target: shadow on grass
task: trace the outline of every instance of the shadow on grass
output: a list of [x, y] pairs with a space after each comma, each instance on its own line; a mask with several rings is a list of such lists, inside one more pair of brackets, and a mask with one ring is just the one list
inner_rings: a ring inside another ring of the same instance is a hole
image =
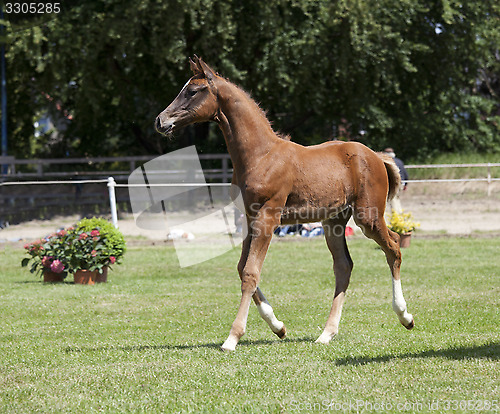
[[34, 280], [32, 281], [16, 281], [12, 283], [17, 284], [37, 284], [41, 286], [46, 286], [50, 287], [55, 286], [63, 286], [71, 284], [71, 285], [75, 283], [71, 281], [53, 282], [45, 282], [42, 280]]
[[43, 282], [43, 280], [27, 280], [23, 281], [15, 281], [11, 283], [18, 284], [42, 284]]
[[339, 366], [349, 366], [364, 365], [374, 363], [381, 363], [388, 362], [392, 360], [402, 360], [412, 358], [445, 358], [455, 360], [480, 359], [483, 358], [494, 360], [500, 360], [500, 342], [492, 342], [481, 345], [475, 346], [452, 347], [445, 349], [430, 350], [419, 352], [396, 354], [391, 354], [372, 357], [351, 357], [336, 359], [335, 364]]
[[[333, 361], [337, 366], [349, 366], [365, 365], [375, 363], [384, 363], [393, 360], [402, 360], [412, 358], [445, 358], [455, 360], [480, 359], [482, 358], [494, 360], [500, 360], [500, 342], [491, 342], [486, 344], [475, 346], [454, 347], [450, 348], [398, 354], [390, 354], [371, 357], [354, 357], [340, 358]], [[155, 345], [110, 346], [68, 347], [64, 348], [64, 352], [68, 354], [74, 353], [118, 351], [125, 352], [139, 352], [161, 350], [186, 350], [209, 349], [220, 350], [222, 343], [207, 343], [205, 344], [181, 345], [169, 345], [171, 344]], [[241, 341], [237, 347], [247, 347], [265, 345], [281, 345], [293, 343], [314, 343], [313, 337], [302, 337], [304, 338], [284, 339]]]
[[[167, 344], [161, 345], [144, 345], [122, 346], [73, 347], [66, 347], [63, 352], [67, 353], [94, 352], [116, 351], [133, 352], [140, 352], [152, 350], [193, 350], [206, 348], [211, 349], [220, 349], [222, 342], [220, 343], [197, 344], [193, 345], [171, 345]], [[307, 337], [303, 338], [290, 339], [262, 340], [244, 341], [239, 342], [238, 347], [268, 345], [291, 343], [313, 342], [312, 337]]]

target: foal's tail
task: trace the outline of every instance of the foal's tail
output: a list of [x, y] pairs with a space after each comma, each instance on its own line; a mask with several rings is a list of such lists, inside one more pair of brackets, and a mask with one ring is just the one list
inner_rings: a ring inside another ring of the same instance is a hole
[[387, 199], [389, 201], [393, 199], [399, 190], [401, 183], [401, 178], [398, 166], [396, 164], [393, 158], [385, 154], [381, 153], [376, 153], [383, 161], [386, 168], [387, 173], [389, 182], [389, 187]]

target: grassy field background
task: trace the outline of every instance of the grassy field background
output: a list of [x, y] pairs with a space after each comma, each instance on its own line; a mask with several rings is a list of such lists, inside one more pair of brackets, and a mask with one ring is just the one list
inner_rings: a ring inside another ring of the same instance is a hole
[[275, 241], [266, 260], [261, 287], [288, 330], [288, 338], [280, 341], [260, 318], [254, 305], [251, 309], [246, 334], [234, 353], [223, 353], [218, 349], [227, 336], [239, 302], [240, 288], [235, 269], [239, 254], [237, 249], [201, 265], [180, 269], [172, 247], [139, 246], [129, 248], [123, 264], [110, 272], [109, 283], [96, 286], [78, 286], [71, 283], [44, 284], [20, 265], [23, 249], [6, 246], [0, 254], [0, 413], [172, 412], [333, 412], [494, 412], [500, 403], [499, 374], [500, 340], [499, 309], [500, 287], [500, 238], [416, 238], [403, 253], [403, 288], [410, 312], [415, 316], [416, 326], [412, 332], [403, 328], [392, 311], [390, 274], [382, 252], [373, 242], [359, 237], [348, 242], [355, 264], [338, 337], [327, 346], [312, 343], [320, 335], [331, 305], [334, 286], [330, 257], [323, 240]]

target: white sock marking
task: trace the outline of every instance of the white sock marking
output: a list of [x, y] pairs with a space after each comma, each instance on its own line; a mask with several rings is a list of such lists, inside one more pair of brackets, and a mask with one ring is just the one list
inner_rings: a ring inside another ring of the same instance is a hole
[[274, 314], [273, 310], [270, 304], [265, 302], [261, 302], [257, 307], [260, 315], [268, 324], [273, 332], [277, 333], [284, 327], [284, 323], [278, 320]]
[[403, 294], [401, 284], [401, 280], [392, 279], [393, 285], [393, 309], [398, 316], [401, 322], [406, 326], [410, 324], [413, 320], [413, 316], [407, 312], [407, 306]]

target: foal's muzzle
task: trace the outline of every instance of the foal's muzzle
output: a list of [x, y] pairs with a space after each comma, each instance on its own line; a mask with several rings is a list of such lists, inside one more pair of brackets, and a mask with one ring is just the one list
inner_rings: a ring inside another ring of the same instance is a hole
[[160, 116], [158, 116], [155, 121], [155, 128], [157, 132], [161, 134], [166, 135], [172, 132], [174, 128], [174, 122], [170, 121], [165, 122], [167, 123], [162, 123]]

